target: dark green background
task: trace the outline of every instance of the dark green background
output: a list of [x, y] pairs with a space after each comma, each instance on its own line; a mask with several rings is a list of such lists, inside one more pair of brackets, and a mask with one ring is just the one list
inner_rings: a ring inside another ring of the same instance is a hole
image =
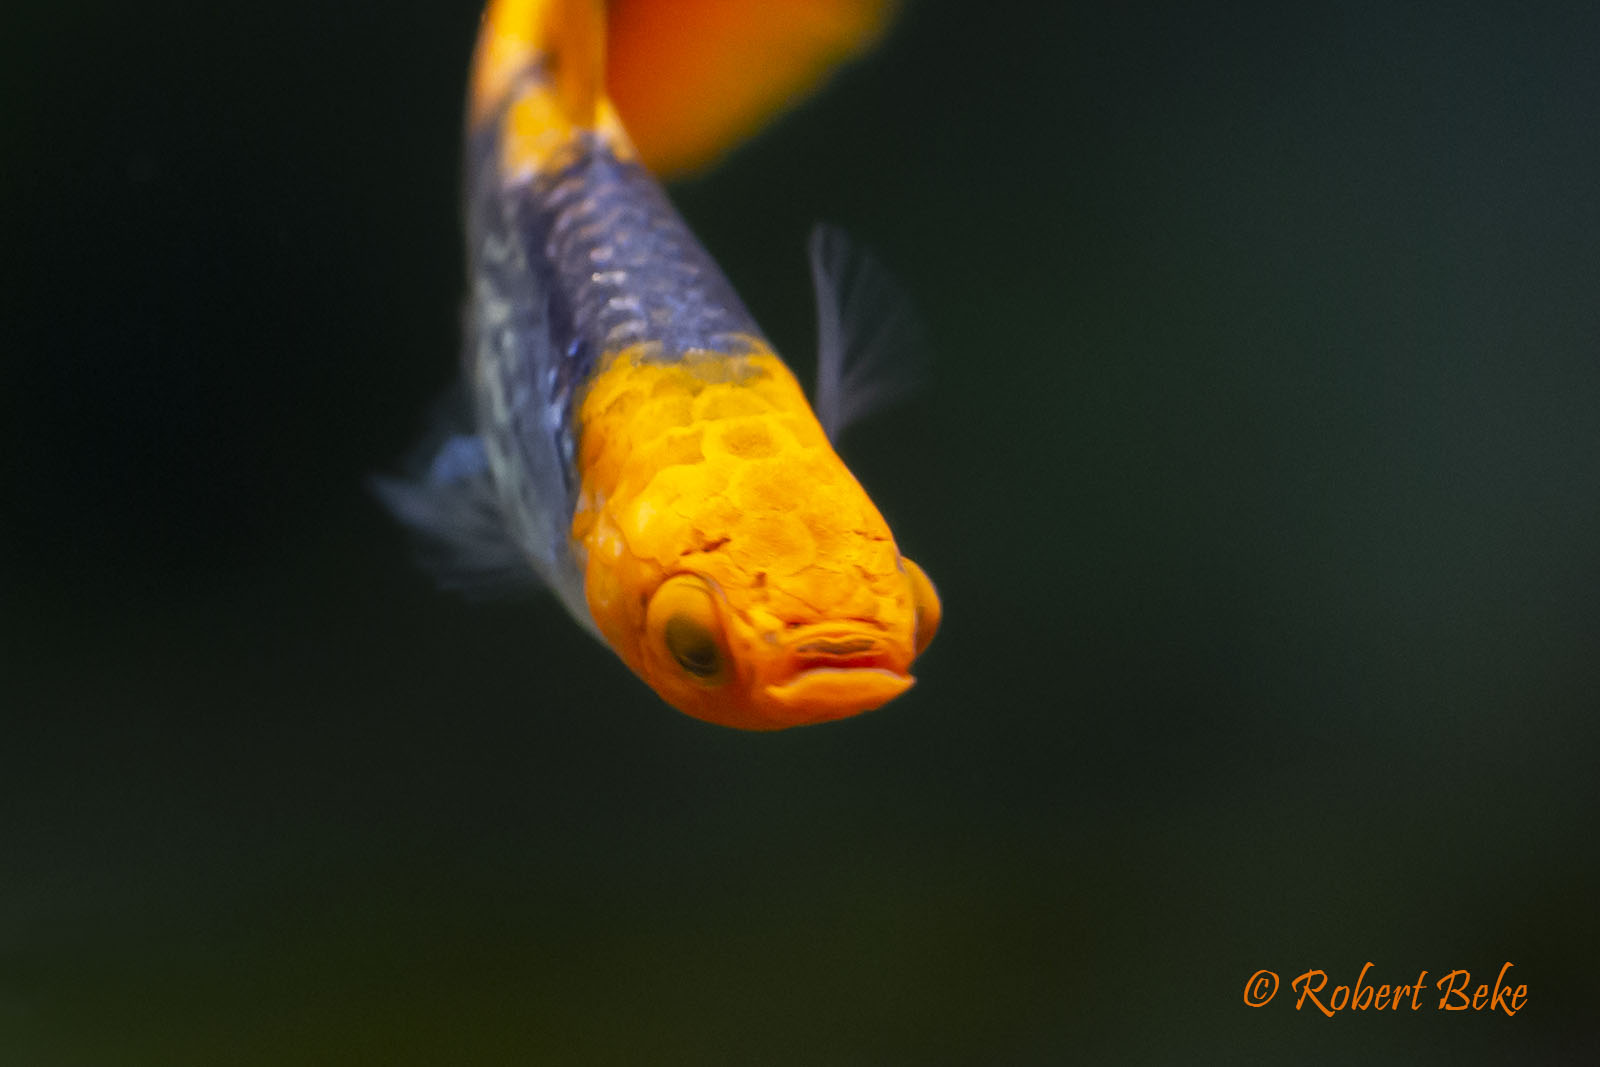
[[[884, 47], [715, 173], [676, 190], [683, 209], [782, 349], [804, 354], [813, 341], [802, 240], [813, 219], [840, 221], [878, 250], [918, 297], [936, 344], [936, 381], [924, 399], [852, 432], [843, 451], [945, 597], [946, 622], [909, 695], [877, 714], [831, 726], [756, 737], [705, 726], [670, 711], [547, 601], [474, 607], [432, 591], [360, 483], [406, 450], [454, 365], [462, 278], [456, 195], [461, 88], [477, 10], [472, 2], [209, 4], [162, 2], [7, 9], [0, 77], [4, 381], [0, 383], [0, 1063], [21, 1065], [694, 1063], [883, 1064], [1577, 1062], [1600, 1051], [1596, 755], [1600, 749], [1600, 8], [1590, 5], [915, 4]], [[1369, 959], [1380, 982], [1514, 964], [1529, 1004], [1516, 1019], [1424, 1012], [1327, 1018], [1292, 1010], [1287, 980], [1315, 966], [1348, 983]], [[1242, 1005], [1246, 978], [1277, 970], [1286, 988], [1266, 1009]]]

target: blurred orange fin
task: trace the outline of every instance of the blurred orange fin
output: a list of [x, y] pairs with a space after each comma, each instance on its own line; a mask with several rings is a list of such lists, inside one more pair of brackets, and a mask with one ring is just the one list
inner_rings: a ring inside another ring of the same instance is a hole
[[839, 64], [867, 48], [882, 36], [898, 4], [893, 0], [609, 0], [607, 83], [610, 95], [644, 164], [661, 176], [678, 175], [704, 167], [756, 131], [770, 119], [816, 89]]

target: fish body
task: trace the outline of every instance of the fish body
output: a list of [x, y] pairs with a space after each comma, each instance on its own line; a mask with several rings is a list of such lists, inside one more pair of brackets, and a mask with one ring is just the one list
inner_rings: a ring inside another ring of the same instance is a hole
[[521, 571], [532, 572], [669, 704], [700, 719], [746, 729], [774, 729], [837, 718], [879, 706], [913, 684], [908, 668], [938, 626], [939, 600], [922, 570], [901, 555], [885, 521], [838, 455], [800, 387], [638, 156], [603, 87], [604, 11], [590, 0], [493, 0], [486, 11], [475, 57], [468, 114], [467, 215], [470, 294], [463, 362], [467, 399], [463, 423], [435, 441], [426, 471], [412, 481], [384, 480], [378, 488], [391, 509], [433, 544], [445, 578], [459, 584], [497, 585]]

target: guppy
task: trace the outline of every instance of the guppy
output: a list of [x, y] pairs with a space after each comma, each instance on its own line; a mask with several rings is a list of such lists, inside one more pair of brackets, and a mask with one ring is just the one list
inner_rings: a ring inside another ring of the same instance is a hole
[[769, 730], [836, 719], [878, 707], [911, 686], [910, 664], [927, 647], [940, 621], [940, 602], [929, 579], [898, 547], [884, 519], [829, 442], [871, 391], [846, 372], [849, 325], [828, 298], [848, 258], [828, 231], [812, 242], [822, 326], [817, 412], [639, 158], [604, 88], [605, 12], [598, 0], [490, 0], [480, 30], [469, 93], [466, 191], [470, 288], [463, 359], [465, 394], [459, 424], [435, 435], [415, 478], [378, 480], [378, 495], [419, 535], [445, 585], [495, 587], [534, 575], [668, 703], [691, 716], [730, 727]]

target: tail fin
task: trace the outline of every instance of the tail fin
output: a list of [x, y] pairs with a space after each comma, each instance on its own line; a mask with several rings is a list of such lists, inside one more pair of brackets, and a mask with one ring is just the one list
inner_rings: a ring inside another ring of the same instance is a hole
[[483, 14], [474, 58], [470, 97], [470, 121], [474, 127], [493, 116], [513, 95], [521, 78], [540, 68], [555, 111], [570, 128], [593, 127], [604, 94], [605, 11], [603, 0], [490, 0]]
[[702, 169], [817, 88], [840, 64], [868, 49], [882, 37], [900, 5], [899, 0], [610, 0], [608, 90], [642, 162], [656, 174], [666, 177]]
[[[650, 169], [667, 178], [706, 166], [820, 85], [838, 65], [874, 44], [884, 33], [902, 0], [600, 0], [488, 0], [481, 23], [471, 79], [469, 121], [475, 130], [513, 106], [511, 158], [518, 164], [537, 166], [544, 154], [540, 147], [562, 142], [575, 131], [598, 129], [619, 152], [637, 156]], [[618, 111], [629, 129], [623, 134]]]

